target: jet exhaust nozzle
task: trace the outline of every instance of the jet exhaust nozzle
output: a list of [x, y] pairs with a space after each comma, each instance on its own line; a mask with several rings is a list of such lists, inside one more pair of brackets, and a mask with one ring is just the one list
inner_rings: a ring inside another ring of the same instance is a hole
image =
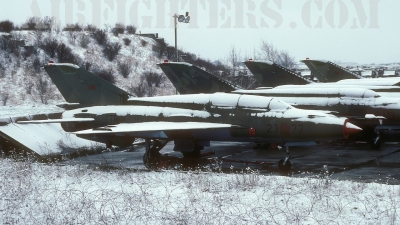
[[363, 130], [363, 129], [351, 123], [350, 123], [348, 119], [346, 119], [343, 126], [343, 134], [346, 140], [351, 134], [355, 133], [360, 132]]

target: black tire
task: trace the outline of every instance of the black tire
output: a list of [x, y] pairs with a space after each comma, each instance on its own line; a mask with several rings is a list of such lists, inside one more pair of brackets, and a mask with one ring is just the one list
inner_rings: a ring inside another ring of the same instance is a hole
[[195, 151], [187, 152], [182, 152], [184, 158], [199, 158], [201, 154], [200, 150], [193, 150]]
[[370, 142], [370, 145], [371, 149], [378, 150], [380, 150], [381, 144], [381, 140], [378, 140], [376, 144], [374, 141], [374, 140]]
[[278, 165], [279, 169], [283, 172], [288, 172], [291, 168], [291, 162], [288, 160], [287, 160], [285, 165], [283, 165], [284, 161], [284, 159], [281, 159], [278, 163]]
[[148, 168], [150, 170], [158, 170], [161, 158], [161, 154], [159, 152], [155, 152], [151, 153], [152, 152], [146, 152], [143, 156], [143, 162], [147, 169]]

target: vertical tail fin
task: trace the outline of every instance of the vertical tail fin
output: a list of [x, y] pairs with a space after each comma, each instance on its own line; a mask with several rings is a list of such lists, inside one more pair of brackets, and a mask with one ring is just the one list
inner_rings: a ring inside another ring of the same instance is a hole
[[324, 82], [334, 82], [345, 79], [362, 79], [363, 77], [356, 74], [336, 64], [329, 61], [317, 60], [311, 60], [307, 58], [306, 60], [301, 60], [301, 62], [305, 63], [310, 70], [311, 70], [313, 74], [319, 81]]
[[308, 78], [303, 77], [288, 69], [275, 63], [267, 61], [258, 61], [251, 60], [244, 62], [245, 64], [254, 76], [263, 86], [270, 87], [274, 87], [282, 85], [293, 84], [304, 84], [313, 83], [312, 81], [307, 79]]
[[129, 97], [129, 93], [121, 89], [99, 77], [73, 64], [59, 63], [50, 63], [43, 67], [59, 90], [62, 95], [68, 103], [79, 103], [80, 106], [105, 105], [119, 105], [126, 104], [127, 100]]
[[159, 64], [157, 64], [163, 71], [173, 84], [179, 93], [184, 94], [210, 93], [219, 92], [230, 92], [241, 88], [234, 85], [223, 79], [216, 76], [193, 65], [188, 63], [182, 62], [166, 62]]

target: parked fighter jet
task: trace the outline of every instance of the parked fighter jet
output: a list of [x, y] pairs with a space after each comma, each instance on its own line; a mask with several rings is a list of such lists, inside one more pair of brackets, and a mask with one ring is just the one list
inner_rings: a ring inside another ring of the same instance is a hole
[[[235, 141], [239, 142], [284, 143], [287, 150], [287, 156], [279, 162], [279, 167], [283, 170], [289, 170], [291, 165], [289, 158], [288, 146], [297, 144], [295, 142], [305, 142], [323, 140], [343, 139], [354, 133], [361, 131], [362, 129], [352, 124], [345, 118], [340, 118], [318, 111], [297, 109], [288, 104], [274, 98], [268, 97], [221, 93], [203, 94], [136, 98], [128, 99], [132, 106], [99, 106], [77, 109], [64, 112], [60, 120], [25, 121], [20, 123], [36, 123], [61, 122], [63, 128], [69, 132], [73, 132], [79, 137], [108, 144], [126, 145], [133, 142], [134, 138], [144, 138], [146, 142], [146, 152], [144, 156], [144, 162], [147, 167], [154, 168], [158, 165], [160, 157], [159, 152], [168, 141], [175, 140], [175, 150], [183, 152], [184, 156], [196, 156], [204, 146], [209, 146], [209, 141]], [[153, 140], [153, 146], [150, 148], [150, 140]]]
[[363, 77], [344, 68], [330, 61], [318, 60], [311, 60], [308, 58], [305, 60], [301, 60], [301, 62], [305, 63], [307, 66], [311, 71], [316, 78], [321, 82], [334, 82], [339, 81], [345, 79], [362, 79]]

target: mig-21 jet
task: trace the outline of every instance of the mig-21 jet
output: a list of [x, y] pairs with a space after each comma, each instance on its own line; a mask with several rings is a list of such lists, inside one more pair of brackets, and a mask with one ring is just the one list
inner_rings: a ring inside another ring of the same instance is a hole
[[[278, 98], [297, 107], [305, 109], [315, 109], [329, 111], [339, 116], [346, 116], [350, 118], [352, 122], [364, 129], [363, 135], [358, 137], [361, 140], [368, 141], [373, 149], [379, 149], [381, 143], [384, 139], [388, 140], [388, 136], [383, 137], [382, 134], [388, 134], [383, 131], [389, 131], [398, 130], [400, 121], [400, 107], [398, 98], [391, 98], [400, 96], [400, 90], [398, 86], [391, 86], [396, 84], [396, 78], [382, 78], [381, 84], [386, 86], [375, 86], [370, 82], [366, 82], [372, 79], [354, 80], [345, 80], [334, 83], [313, 83], [306, 85], [284, 85], [273, 88], [260, 88], [256, 90], [237, 90], [232, 93], [236, 93], [266, 96]], [[187, 70], [191, 67], [181, 64], [179, 70], [175, 69], [176, 76], [180, 76], [179, 72]], [[169, 63], [163, 63], [162, 68], [172, 68], [176, 67], [176, 63], [171, 62]], [[364, 84], [356, 86], [352, 84], [357, 81], [366, 81], [358, 83]], [[387, 118], [381, 124], [383, 117]], [[373, 80], [380, 82], [378, 78]]]
[[63, 112], [62, 119], [31, 121], [22, 121], [18, 123], [47, 123], [52, 122], [61, 123], [65, 131], [72, 132], [81, 138], [104, 143], [108, 145], [129, 145], [135, 138], [144, 138], [146, 142], [146, 151], [143, 158], [145, 165], [152, 170], [159, 165], [161, 156], [159, 152], [168, 141], [174, 141], [176, 151], [182, 152], [184, 156], [197, 156], [204, 147], [210, 145], [210, 141], [221, 141], [275, 143], [284, 143], [288, 155], [278, 163], [280, 169], [287, 171], [291, 167], [289, 150], [288, 146], [299, 145], [305, 142], [327, 140], [345, 139], [354, 133], [360, 132], [362, 129], [349, 122], [347, 118], [341, 118], [319, 111], [298, 109], [278, 99], [269, 97], [222, 93], [202, 94], [136, 98], [129, 99], [130, 106], [98, 106], [81, 108]]

